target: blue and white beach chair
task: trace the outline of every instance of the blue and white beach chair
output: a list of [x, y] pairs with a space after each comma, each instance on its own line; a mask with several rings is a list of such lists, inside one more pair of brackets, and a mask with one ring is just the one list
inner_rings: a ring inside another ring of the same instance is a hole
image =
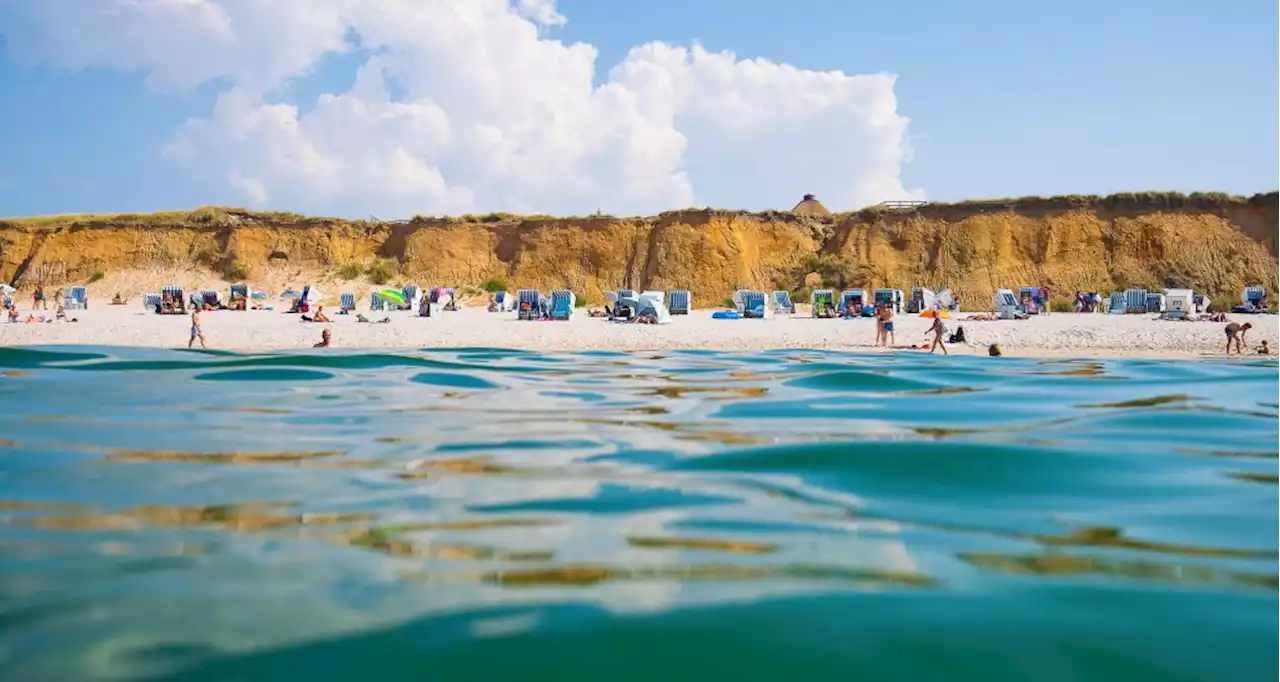
[[516, 292], [517, 301], [518, 319], [523, 320], [535, 320], [539, 318], [539, 313], [541, 293], [537, 290], [531, 289], [521, 289]]
[[86, 288], [81, 286], [68, 288], [64, 298], [64, 309], [87, 309], [88, 302]]
[[572, 292], [566, 289], [559, 289], [550, 292], [550, 317], [554, 320], [558, 320], [567, 321], [572, 317], [576, 302], [576, 297]]
[[186, 299], [183, 288], [179, 286], [170, 285], [162, 287], [162, 304], [164, 295], [168, 294], [171, 303], [166, 307], [162, 306], [161, 312], [167, 314], [185, 314]]
[[1110, 292], [1107, 310], [1108, 314], [1122, 314], [1126, 313], [1127, 303], [1127, 299], [1126, 292], [1117, 292]]
[[146, 293], [143, 298], [144, 308], [151, 311], [158, 312], [162, 301], [162, 294], [158, 293]]
[[691, 292], [687, 290], [672, 290], [669, 295], [669, 301], [668, 310], [671, 315], [688, 315], [691, 308]]
[[1125, 293], [1125, 307], [1126, 313], [1135, 314], [1147, 313], [1147, 290], [1139, 288], [1130, 288]]
[[833, 289], [816, 289], [811, 292], [810, 299], [811, 317], [828, 317], [838, 313], [835, 298], [835, 293]]
[[789, 292], [782, 290], [776, 290], [772, 292], [772, 300], [774, 307], [774, 311], [778, 313], [793, 314], [795, 311], [795, 306], [790, 297]]
[[769, 316], [767, 298], [764, 292], [756, 290], [743, 290], [741, 293], [741, 304], [739, 311], [743, 316], [752, 318], [761, 319]]
[[342, 292], [340, 295], [340, 310], [346, 312], [352, 312], [356, 310], [356, 298], [354, 292]]

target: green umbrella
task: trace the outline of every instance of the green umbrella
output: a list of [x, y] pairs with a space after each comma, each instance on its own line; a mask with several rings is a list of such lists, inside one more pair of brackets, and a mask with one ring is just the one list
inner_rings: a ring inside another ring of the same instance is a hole
[[389, 288], [377, 291], [377, 296], [386, 301], [399, 305], [406, 305], [406, 300], [401, 291]]

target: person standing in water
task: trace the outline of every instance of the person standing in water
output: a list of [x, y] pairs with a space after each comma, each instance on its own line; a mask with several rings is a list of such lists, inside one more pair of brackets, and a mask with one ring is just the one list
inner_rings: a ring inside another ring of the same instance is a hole
[[197, 339], [200, 341], [202, 348], [207, 348], [203, 334], [200, 319], [199, 307], [193, 310], [191, 317], [191, 333], [187, 348], [191, 348], [194, 343]]
[[881, 307], [881, 318], [882, 337], [885, 345], [890, 347], [896, 344], [896, 336], [894, 329], [893, 317], [894, 313], [892, 304], [887, 304]]
[[321, 341], [313, 346], [315, 348], [326, 348], [331, 346], [331, 333], [330, 329], [324, 329], [321, 334]]

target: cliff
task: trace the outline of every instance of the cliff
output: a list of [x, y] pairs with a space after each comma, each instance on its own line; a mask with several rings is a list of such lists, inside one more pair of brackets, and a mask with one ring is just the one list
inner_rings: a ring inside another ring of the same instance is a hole
[[388, 271], [390, 281], [469, 286], [500, 282], [509, 288], [571, 288], [591, 302], [600, 302], [603, 290], [626, 285], [636, 289], [690, 288], [702, 306], [717, 303], [740, 287], [797, 291], [819, 285], [951, 288], [976, 307], [984, 306], [995, 288], [1049, 282], [1060, 295], [1076, 290], [1107, 291], [1134, 286], [1187, 286], [1235, 301], [1244, 285], [1259, 282], [1274, 292], [1277, 286], [1277, 192], [1247, 198], [1216, 194], [1157, 193], [977, 201], [893, 210], [877, 208], [831, 216], [703, 210], [675, 211], [648, 218], [511, 216], [419, 217], [407, 222], [356, 221], [219, 208], [153, 214], [85, 215], [0, 220], [0, 281], [57, 286], [100, 278], [105, 274], [163, 269], [205, 276], [279, 280], [281, 274], [335, 280], [353, 278], [368, 286], [365, 273], [370, 263]]

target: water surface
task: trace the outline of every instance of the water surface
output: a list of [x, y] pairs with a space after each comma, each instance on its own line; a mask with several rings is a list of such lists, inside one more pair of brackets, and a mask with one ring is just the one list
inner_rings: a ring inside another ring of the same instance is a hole
[[390, 353], [324, 352], [264, 355], [98, 348], [0, 349], [0, 680], [276, 680], [425, 679], [451, 680], [1274, 680], [1277, 675], [1277, 362], [1072, 361], [844, 354], [808, 351], [542, 354], [484, 349]]

